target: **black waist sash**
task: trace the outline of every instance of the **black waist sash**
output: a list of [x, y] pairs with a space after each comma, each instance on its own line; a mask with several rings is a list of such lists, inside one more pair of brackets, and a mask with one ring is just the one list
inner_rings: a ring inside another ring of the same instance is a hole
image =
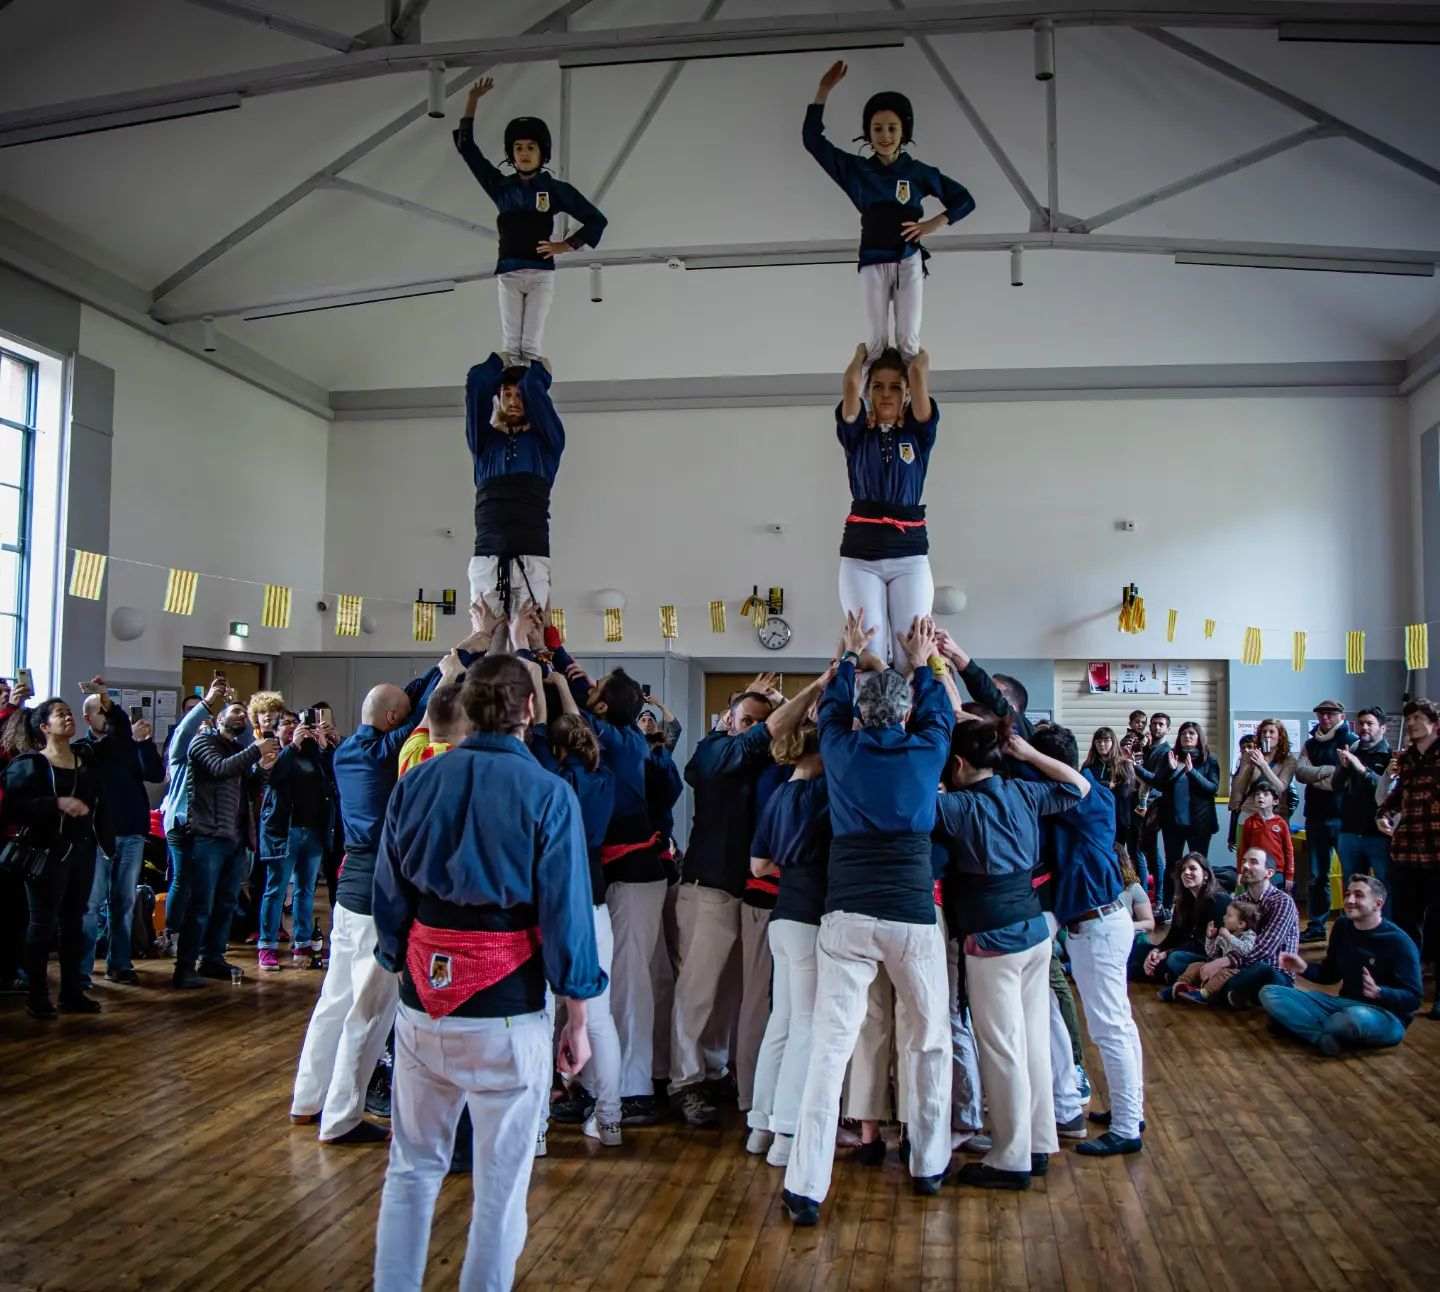
[[[928, 554], [928, 532], [925, 506], [862, 500], [852, 500], [843, 535], [840, 556], [861, 560], [875, 560]], [[911, 523], [899, 525], [888, 523], [893, 521]]]
[[474, 555], [512, 558], [520, 556], [549, 557], [549, 513], [550, 485], [541, 475], [522, 473], [494, 477], [476, 486]]
[[1032, 884], [1032, 871], [1016, 872], [998, 875], [951, 872], [947, 874], [944, 885], [944, 902], [946, 915], [952, 934], [958, 937], [987, 932], [1025, 921], [1043, 913], [1039, 898]]
[[831, 841], [827, 882], [826, 911], [842, 911], [905, 922], [935, 924], [930, 836], [923, 834], [837, 837]]
[[872, 204], [864, 208], [861, 213], [861, 250], [902, 253], [907, 245], [900, 228], [903, 223], [920, 221], [923, 217], [923, 207], [916, 203], [902, 205], [894, 200]]
[[539, 242], [552, 240], [554, 214], [531, 209], [504, 211], [497, 217], [498, 259], [502, 261], [509, 259], [544, 260], [536, 248]]

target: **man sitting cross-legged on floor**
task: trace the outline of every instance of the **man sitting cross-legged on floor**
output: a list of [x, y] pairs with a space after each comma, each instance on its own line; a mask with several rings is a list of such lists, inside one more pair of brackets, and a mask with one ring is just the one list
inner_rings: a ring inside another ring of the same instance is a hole
[[1338, 996], [1298, 988], [1268, 985], [1260, 991], [1260, 1003], [1275, 1025], [1334, 1058], [1344, 1050], [1398, 1046], [1421, 1002], [1422, 984], [1418, 949], [1405, 932], [1381, 915], [1387, 892], [1381, 880], [1361, 873], [1352, 877], [1345, 891], [1344, 916], [1333, 927], [1324, 961], [1309, 965], [1297, 954], [1281, 953], [1280, 967], [1317, 984], [1341, 983]]
[[1295, 955], [1298, 950], [1299, 921], [1297, 909], [1291, 896], [1272, 884], [1275, 860], [1259, 846], [1245, 850], [1239, 870], [1240, 887], [1236, 894], [1259, 907], [1259, 919], [1254, 946], [1244, 951], [1235, 950], [1206, 962], [1200, 970], [1199, 981], [1209, 1003], [1244, 1009], [1255, 1004], [1260, 988], [1270, 985], [1291, 986], [1290, 978], [1282, 966], [1281, 954]]

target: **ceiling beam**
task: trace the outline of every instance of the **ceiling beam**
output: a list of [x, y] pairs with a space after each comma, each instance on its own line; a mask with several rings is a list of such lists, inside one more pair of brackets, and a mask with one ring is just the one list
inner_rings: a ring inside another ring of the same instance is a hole
[[[685, 61], [676, 61], [666, 72], [646, 103], [601, 180], [591, 200], [598, 208], [624, 166], [669, 95], [686, 65]], [[701, 18], [702, 23], [712, 21], [726, 0], [710, 0]], [[568, 75], [570, 71], [567, 67], [561, 75]]]
[[[934, 45], [926, 36], [915, 36], [916, 44], [1010, 184], [1027, 208], [1033, 220], [1044, 219], [1044, 212], [1033, 192], [1023, 177], [936, 50]], [[889, 0], [893, 9], [903, 12], [906, 8], [905, 0]]]
[[1363, 147], [1435, 184], [1440, 184], [1440, 169], [1339, 118], [1319, 107], [1170, 32], [1150, 27], [1138, 27], [1142, 34], [1221, 75], [1291, 109], [1317, 123], [1326, 125]]
[[1240, 155], [1195, 172], [1191, 175], [1116, 205], [1072, 227], [1074, 232], [1089, 232], [1119, 220], [1135, 212], [1251, 166], [1297, 147], [1311, 140], [1334, 136], [1339, 132], [1327, 125], [1314, 125], [1288, 135]]
[[279, 13], [263, 5], [246, 0], [185, 0], [191, 5], [211, 10], [246, 23], [265, 27], [280, 34], [287, 35], [345, 53], [366, 47], [366, 42], [358, 38]]
[[[152, 300], [158, 303], [227, 252], [272, 222], [295, 204], [427, 114], [428, 100], [421, 100], [415, 106], [396, 117], [280, 196], [247, 220], [194, 257], [156, 286], [152, 292]], [[531, 35], [541, 34], [559, 26], [591, 0], [566, 0], [528, 30]], [[457, 92], [486, 71], [488, 67], [471, 67], [446, 84], [447, 97]]]
[[[653, 61], [702, 57], [721, 48], [728, 57], [807, 48], [806, 41], [832, 44], [850, 39], [862, 42], [901, 31], [911, 36], [1030, 28], [1043, 19], [1061, 25], [1187, 26], [1265, 28], [1314, 16], [1314, 5], [1294, 1], [1218, 0], [1198, 5], [1192, 0], [1134, 0], [1105, 9], [1088, 0], [972, 0], [968, 3], [920, 6], [896, 16], [890, 9], [663, 24], [581, 32], [548, 32], [545, 40], [534, 40], [532, 34], [389, 46], [355, 51], [345, 56], [275, 65], [120, 93], [33, 107], [0, 114], [0, 145], [8, 131], [81, 119], [91, 115], [155, 107], [231, 93], [254, 97], [379, 76], [422, 71], [437, 60], [449, 67], [488, 67], [495, 64], [583, 59], [608, 62]], [[1440, 5], [1413, 3], [1373, 4], [1336, 3], [1325, 6], [1331, 20], [1414, 26], [1440, 25]]]
[[494, 240], [498, 238], [496, 230], [484, 224], [462, 218], [398, 195], [334, 175], [325, 180], [322, 187], [336, 191], [348, 193], [440, 223]]
[[[953, 234], [926, 239], [933, 254], [968, 252], [1009, 252], [1012, 248], [1168, 256], [1180, 253], [1304, 258], [1372, 264], [1376, 262], [1430, 266], [1440, 263], [1440, 250], [1314, 245], [1289, 243], [1038, 231], [1021, 233]], [[675, 259], [690, 269], [769, 267], [779, 265], [854, 264], [855, 246], [853, 238], [592, 250], [557, 259], [557, 272], [598, 264], [608, 266], [662, 266]], [[208, 316], [218, 318], [254, 315], [301, 303], [312, 308], [372, 293], [394, 293], [433, 285], [434, 277], [397, 282], [340, 285], [314, 290], [298, 296], [238, 304], [222, 302], [161, 315], [166, 323], [192, 322]], [[447, 282], [458, 285], [493, 278], [493, 269], [449, 276]]]

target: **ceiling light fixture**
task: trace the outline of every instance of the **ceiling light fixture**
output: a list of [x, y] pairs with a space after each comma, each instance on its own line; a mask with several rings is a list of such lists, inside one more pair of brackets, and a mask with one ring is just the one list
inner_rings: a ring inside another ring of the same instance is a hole
[[427, 115], [433, 119], [444, 119], [446, 95], [445, 88], [445, 64], [439, 60], [430, 64], [428, 70], [428, 102]]
[[1034, 76], [1037, 81], [1048, 81], [1054, 78], [1055, 72], [1054, 43], [1054, 29], [1052, 20], [1045, 19], [1036, 22], [1033, 29], [1034, 37]]

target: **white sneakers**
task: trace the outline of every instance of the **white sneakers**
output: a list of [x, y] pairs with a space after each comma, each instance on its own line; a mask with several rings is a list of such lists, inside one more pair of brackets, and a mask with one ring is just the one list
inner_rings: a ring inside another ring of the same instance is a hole
[[760, 1129], [750, 1129], [745, 1144], [746, 1153], [757, 1155], [764, 1154], [771, 1146], [773, 1136], [771, 1131]]
[[786, 1167], [789, 1161], [794, 1137], [790, 1135], [780, 1134], [775, 1134], [766, 1156], [766, 1163], [774, 1167]]
[[600, 1123], [594, 1113], [585, 1121], [582, 1128], [585, 1136], [599, 1141], [604, 1147], [619, 1147], [622, 1143], [622, 1131], [619, 1123]]
[[538, 1158], [547, 1156], [548, 1151], [547, 1146], [547, 1132], [543, 1129], [538, 1133], [534, 1155], [537, 1159]]

